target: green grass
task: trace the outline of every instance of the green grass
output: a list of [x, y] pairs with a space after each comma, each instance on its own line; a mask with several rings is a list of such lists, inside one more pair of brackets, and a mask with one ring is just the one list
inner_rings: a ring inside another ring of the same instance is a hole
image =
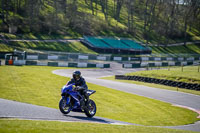
[[[77, 53], [78, 52], [82, 53], [97, 54], [96, 52], [90, 49], [89, 49], [81, 43], [79, 42], [64, 43], [60, 42], [53, 42], [49, 43], [45, 42], [12, 42], [11, 45], [7, 45], [3, 43], [0, 42], [0, 51], [3, 52], [10, 52], [14, 50], [12, 49], [18, 48], [16, 49], [25, 50], [30, 49], [43, 50], [58, 51], [73, 52]], [[188, 44], [184, 46], [170, 46], [172, 47], [151, 46], [152, 52], [154, 54], [200, 54], [200, 45], [198, 44]], [[60, 35], [50, 35], [52, 36], [46, 35], [37, 35], [37, 36], [30, 33], [28, 34], [20, 35], [8, 34], [4, 33], [5, 38], [10, 39], [22, 39], [20, 38], [27, 39], [66, 39], [71, 37]], [[141, 41], [142, 38], [138, 37], [140, 38], [136, 39], [136, 40]], [[113, 33], [110, 34], [114, 34], [111, 36], [118, 36]], [[106, 32], [102, 35], [106, 35], [108, 33]], [[137, 32], [136, 34], [140, 34], [142, 33]], [[137, 35], [135, 36], [139, 36], [141, 35]]]
[[197, 95], [200, 95], [200, 91], [198, 91], [186, 89], [179, 88], [167, 86], [158, 84], [148, 83], [136, 81], [130, 80], [119, 80], [115, 79], [115, 76], [111, 76], [109, 77], [104, 77], [101, 79], [111, 80], [121, 82], [130, 83], [134, 84], [147, 86], [157, 88], [170, 90], [183, 92]]
[[4, 44], [0, 42], [0, 52], [10, 52], [14, 50], [11, 46]]
[[13, 42], [9, 45], [5, 45], [7, 44], [0, 43], [0, 52], [5, 52], [3, 51], [10, 52], [11, 52], [16, 48], [20, 50], [25, 50], [29, 49], [38, 50], [57, 51], [67, 52], [80, 53], [97, 54], [97, 53], [92, 50], [88, 49], [86, 46], [79, 42], [71, 42], [67, 43], [59, 42]]
[[123, 133], [121, 132], [130, 133], [139, 133], [137, 132], [144, 133], [170, 133], [195, 133], [191, 131], [177, 130], [164, 128], [152, 127], [134, 126], [116, 125], [102, 124], [82, 123], [61, 122], [49, 121], [40, 121], [16, 120], [12, 120], [0, 119], [0, 132], [3, 133], [47, 133], [70, 133], [79, 133], [77, 132], [86, 133], [103, 133], [101, 132], [108, 133]]
[[[200, 85], [200, 72], [198, 72], [198, 66], [185, 66], [187, 67], [183, 67], [183, 73], [182, 71], [182, 67], [174, 67], [163, 69], [157, 70], [141, 71], [125, 74], [127, 75], [131, 75], [148, 77], [162, 79], [164, 79], [183, 82], [190, 83], [199, 83]], [[103, 79], [112, 80], [122, 82], [131, 83], [135, 84], [148, 86], [158, 88], [172, 90], [177, 91], [178, 88], [178, 91], [189, 93], [193, 94], [200, 95], [200, 91], [198, 91], [173, 87], [157, 84], [141, 82], [137, 81], [125, 80], [116, 80], [114, 76], [110, 76], [112, 77], [105, 77], [101, 79]]]
[[[171, 104], [165, 103], [160, 101], [147, 98], [127, 93], [88, 83], [89, 89], [93, 89], [97, 91], [91, 98], [96, 102], [98, 110], [96, 115], [99, 116], [112, 119], [128, 122], [144, 125], [157, 125], [161, 126], [172, 125], [183, 125], [193, 123], [198, 120], [197, 118], [197, 114], [189, 110], [177, 107], [171, 106]], [[69, 79], [69, 78], [58, 76], [51, 73], [54, 69], [62, 69], [57, 67], [28, 66], [0, 66], [0, 97], [3, 98], [28, 103], [49, 107], [54, 108], [58, 108], [58, 104], [60, 97], [60, 89]]]
[[141, 76], [154, 78], [165, 79], [170, 80], [183, 82], [190, 83], [199, 83], [200, 85], [200, 72], [198, 72], [198, 67], [200, 66], [185, 66], [187, 67], [183, 67], [183, 71], [182, 72], [182, 67], [172, 67], [169, 69], [152, 70], [150, 71], [140, 71], [127, 74], [125, 75], [136, 75]]
[[183, 53], [188, 54], [200, 54], [200, 45], [198, 44], [188, 44], [184, 46], [177, 46], [163, 47], [159, 46], [161, 47], [154, 46], [150, 47], [152, 49], [152, 53], [157, 54], [162, 54], [160, 53], [167, 54], [185, 54]]
[[[3, 43], [0, 43], [0, 52], [11, 52], [16, 48], [20, 50], [27, 50], [31, 49], [36, 50], [41, 50], [58, 51], [68, 52], [79, 53], [98, 54], [98, 53], [86, 47], [86, 46], [79, 42], [72, 42], [68, 43], [56, 42], [18, 42], [12, 42], [11, 45], [7, 45]], [[151, 47], [153, 55], [154, 54], [200, 54], [200, 45], [196, 44], [189, 44], [185, 46], [180, 46], [162, 47], [153, 46]], [[123, 55], [119, 55], [117, 56], [121, 56]], [[126, 54], [125, 56], [127, 56]]]
[[12, 120], [0, 119], [0, 132], [3, 133], [51, 133], [77, 133], [103, 133], [101, 132], [108, 133], [148, 133], [175, 133], [194, 133], [196, 132], [180, 130], [163, 128], [153, 127], [134, 126], [116, 125], [103, 124], [83, 123], [60, 122], [52, 121], [40, 121], [20, 120]]
[[86, 46], [79, 42], [72, 42], [74, 43], [70, 43], [70, 46], [72, 50], [71, 52], [83, 53], [92, 54], [98, 54], [92, 50], [87, 48]]
[[18, 34], [2, 33], [0, 33], [2, 35], [7, 39], [37, 39], [41, 40], [40, 39], [44, 40], [49, 39], [70, 39], [77, 38], [79, 37], [75, 35], [71, 36], [68, 36], [60, 34], [61, 35], [55, 34], [51, 35], [45, 34], [39, 34], [41, 33], [34, 34], [32, 33]]

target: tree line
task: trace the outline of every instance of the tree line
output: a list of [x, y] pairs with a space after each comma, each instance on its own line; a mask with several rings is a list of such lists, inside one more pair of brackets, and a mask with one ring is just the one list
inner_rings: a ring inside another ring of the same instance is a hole
[[[130, 34], [131, 36], [135, 36], [138, 31], [142, 32], [144, 38], [147, 42], [152, 39], [152, 36], [156, 35], [159, 37], [164, 36], [171, 39], [176, 38], [184, 38], [186, 41], [188, 38], [188, 32], [193, 31], [198, 35], [200, 34], [200, 0], [1, 0], [0, 5], [0, 26], [1, 24], [0, 31], [3, 32], [8, 32], [8, 28], [11, 26], [15, 26], [18, 27], [17, 33], [25, 33], [29, 32], [50, 34], [55, 33], [60, 33], [64, 34], [70, 31], [75, 31], [82, 35], [96, 35], [101, 34], [102, 30], [107, 32], [108, 30], [112, 30], [113, 32]], [[125, 28], [121, 28], [117, 26], [113, 26], [111, 19], [114, 19], [116, 22], [121, 23], [127, 27]], [[99, 16], [99, 14], [103, 14], [103, 20]]]

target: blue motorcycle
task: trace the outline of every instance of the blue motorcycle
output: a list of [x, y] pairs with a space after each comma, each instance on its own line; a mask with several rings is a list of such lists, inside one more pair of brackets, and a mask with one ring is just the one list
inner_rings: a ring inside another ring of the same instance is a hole
[[[96, 105], [94, 101], [90, 99], [86, 102], [85, 103], [85, 98], [78, 92], [77, 87], [74, 86], [74, 84], [70, 84], [72, 85], [63, 86], [63, 88], [61, 90], [61, 95], [62, 97], [59, 103], [59, 107], [60, 111], [64, 114], [67, 114], [71, 112], [69, 111], [78, 112], [83, 112], [85, 113], [87, 117], [93, 117], [96, 113], [96, 109], [97, 111]], [[88, 96], [89, 96], [95, 93], [97, 91], [91, 90], [87, 90], [87, 92]], [[85, 106], [81, 105], [84, 104]]]

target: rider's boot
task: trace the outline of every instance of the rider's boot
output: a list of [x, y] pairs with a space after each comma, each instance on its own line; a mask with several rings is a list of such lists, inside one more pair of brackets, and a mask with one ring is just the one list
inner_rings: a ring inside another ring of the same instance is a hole
[[87, 93], [86, 92], [84, 96], [85, 98], [85, 104], [86, 106], [89, 100], [89, 97]]
[[86, 92], [83, 96], [84, 99], [80, 101], [82, 111], [83, 110], [87, 107], [86, 106], [88, 101], [89, 101], [89, 97], [87, 93]]
[[85, 103], [84, 99], [80, 101], [80, 105], [82, 110], [86, 109], [85, 108]]

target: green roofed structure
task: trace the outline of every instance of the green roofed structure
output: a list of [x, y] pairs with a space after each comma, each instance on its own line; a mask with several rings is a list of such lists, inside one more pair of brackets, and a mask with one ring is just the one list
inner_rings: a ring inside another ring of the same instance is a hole
[[102, 41], [101, 39], [94, 37], [85, 37], [85, 41], [86, 39], [90, 44], [91, 42], [91, 45], [95, 46], [93, 47], [106, 48], [110, 48], [112, 47]]
[[100, 37], [84, 36], [84, 39], [80, 41], [91, 49], [92, 49], [97, 52], [102, 53], [115, 53], [115, 54], [119, 53], [128, 54], [149, 54], [151, 53], [151, 49], [144, 46], [143, 46], [137, 42], [134, 41], [129, 39], [121, 38], [116, 38], [104, 37]]

